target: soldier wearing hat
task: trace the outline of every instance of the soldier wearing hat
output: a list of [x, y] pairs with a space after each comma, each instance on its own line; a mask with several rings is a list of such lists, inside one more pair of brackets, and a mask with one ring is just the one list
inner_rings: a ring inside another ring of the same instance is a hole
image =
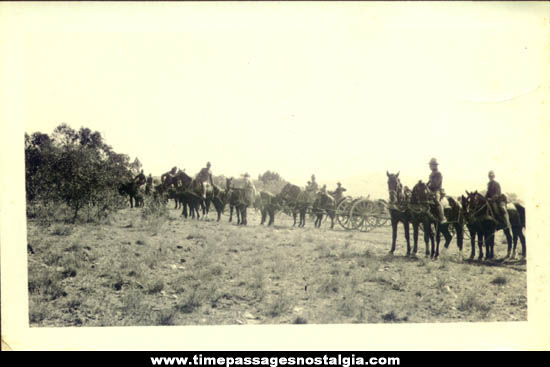
[[170, 178], [171, 178], [175, 175], [177, 171], [177, 167], [175, 165], [171, 170], [161, 175], [161, 183], [164, 184], [165, 184], [167, 179]]
[[506, 225], [508, 229], [511, 229], [511, 226], [507, 209], [506, 208], [506, 197], [502, 194], [500, 185], [495, 179], [495, 173], [491, 170], [488, 174], [489, 181], [488, 183], [486, 197], [488, 200], [495, 215]]
[[432, 158], [429, 163], [430, 168], [432, 172], [429, 177], [427, 185], [430, 190], [434, 195], [437, 206], [439, 217], [442, 225], [446, 223], [443, 211], [443, 207], [440, 200], [442, 196], [442, 181], [443, 179], [441, 174], [438, 170], [438, 163], [436, 159]]
[[315, 179], [315, 175], [312, 175], [311, 177], [311, 181], [308, 181], [308, 185], [305, 190], [315, 193], [318, 191], [318, 185]]
[[329, 194], [330, 194], [334, 197], [337, 202], [343, 197], [343, 193], [348, 190], [347, 189], [341, 186], [341, 182], [339, 182], [337, 183], [337, 187], [334, 191], [330, 191]]

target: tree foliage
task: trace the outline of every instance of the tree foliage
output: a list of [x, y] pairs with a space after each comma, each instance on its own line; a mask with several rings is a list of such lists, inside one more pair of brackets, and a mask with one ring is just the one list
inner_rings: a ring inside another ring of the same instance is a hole
[[26, 191], [28, 203], [39, 204], [43, 206], [64, 204], [71, 209], [73, 222], [77, 217], [79, 212], [86, 207], [94, 207], [98, 216], [109, 211], [121, 203], [117, 190], [121, 182], [131, 180], [133, 171], [142, 167], [137, 157], [132, 164], [128, 155], [116, 153], [104, 140], [100, 133], [83, 127], [76, 131], [66, 124], [60, 124], [50, 135], [39, 132], [25, 135]]

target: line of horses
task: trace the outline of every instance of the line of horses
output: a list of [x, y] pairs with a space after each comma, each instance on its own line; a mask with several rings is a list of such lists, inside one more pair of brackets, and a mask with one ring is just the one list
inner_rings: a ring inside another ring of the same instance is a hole
[[[503, 230], [508, 245], [506, 258], [515, 257], [518, 238], [522, 247], [522, 257], [526, 258], [526, 241], [523, 231], [526, 225], [525, 208], [519, 203], [508, 203], [506, 209], [509, 216], [511, 228], [502, 223], [492, 210], [490, 200], [478, 192], [467, 192], [457, 200], [451, 197], [443, 198], [445, 223], [438, 218], [436, 205], [426, 184], [420, 181], [410, 190], [403, 186], [399, 179], [399, 173], [393, 174], [387, 172], [390, 201], [388, 207], [390, 213], [392, 230], [392, 243], [390, 253], [394, 252], [396, 248], [397, 230], [398, 224], [402, 223], [404, 227], [404, 234], [407, 245], [407, 256], [413, 256], [417, 253], [419, 227], [423, 229], [426, 248], [426, 255], [436, 259], [439, 254], [439, 246], [441, 235], [445, 238], [444, 247], [448, 247], [453, 237], [450, 230], [452, 228], [456, 234], [458, 248], [462, 252], [465, 226], [468, 230], [471, 242], [471, 248], [470, 259], [474, 259], [476, 252], [476, 238], [479, 252], [478, 258], [483, 260], [483, 245], [485, 245], [485, 259], [494, 259], [495, 234], [499, 230]], [[414, 245], [411, 253], [409, 224], [412, 224]]]
[[[455, 233], [458, 247], [462, 252], [465, 230], [468, 230], [471, 243], [470, 259], [475, 258], [477, 241], [479, 259], [483, 259], [483, 247], [485, 244], [485, 259], [494, 259], [495, 233], [503, 229], [508, 246], [506, 258], [515, 257], [518, 239], [522, 247], [522, 257], [526, 257], [526, 243], [523, 231], [525, 227], [525, 208], [519, 203], [508, 204], [507, 209], [510, 219], [511, 229], [502, 224], [493, 212], [489, 200], [477, 192], [468, 192], [457, 199], [450, 197], [443, 197], [445, 223], [441, 222], [437, 214], [436, 204], [426, 183], [420, 181], [410, 190], [400, 182], [399, 175], [387, 172], [388, 180], [389, 201], [387, 205], [391, 220], [392, 232], [392, 242], [390, 251], [392, 255], [396, 248], [398, 223], [402, 223], [404, 227], [404, 235], [407, 245], [407, 256], [415, 256], [418, 248], [419, 229], [422, 229], [426, 248], [425, 254], [435, 259], [439, 256], [439, 246], [442, 235], [445, 240], [444, 245], [447, 249]], [[207, 183], [201, 184], [180, 170], [176, 175], [168, 177], [163, 183], [157, 185], [151, 190], [154, 197], [165, 202], [172, 198], [175, 202], [175, 209], [181, 209], [184, 217], [199, 218], [207, 215], [213, 205], [219, 222], [228, 204], [230, 208], [229, 222], [232, 222], [235, 210], [238, 224], [247, 225], [247, 208], [253, 207], [261, 211], [261, 224], [273, 225], [277, 212], [284, 212], [294, 218], [294, 226], [305, 227], [308, 211], [315, 217], [314, 227], [319, 228], [324, 217], [331, 218], [331, 229], [333, 229], [337, 206], [342, 198], [332, 196], [324, 192], [315, 193], [289, 183], [277, 195], [263, 190], [258, 192], [252, 187], [237, 187], [231, 178], [226, 179], [225, 187]], [[120, 186], [119, 192], [124, 195], [129, 195], [131, 207], [143, 205], [143, 193], [135, 182], [130, 182]], [[413, 249], [410, 242], [410, 227], [411, 223], [413, 228]]]

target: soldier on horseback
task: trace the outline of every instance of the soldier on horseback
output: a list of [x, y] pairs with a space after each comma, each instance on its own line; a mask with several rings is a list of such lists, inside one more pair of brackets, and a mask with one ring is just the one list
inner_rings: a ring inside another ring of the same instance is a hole
[[333, 191], [329, 191], [329, 194], [333, 196], [336, 201], [338, 202], [342, 199], [343, 195], [343, 194], [346, 190], [346, 188], [342, 187], [340, 182], [337, 183], [337, 188]]
[[161, 175], [161, 182], [163, 185], [167, 183], [166, 182], [167, 180], [171, 181], [171, 178], [175, 175], [177, 171], [177, 167], [175, 165], [171, 170]]
[[212, 186], [213, 187], [214, 185], [212, 177], [211, 167], [211, 163], [207, 161], [206, 167], [202, 168], [196, 176], [195, 181], [196, 179], [196, 182], [200, 183], [201, 188], [201, 192], [205, 195], [206, 191], [204, 183], [209, 182]]
[[135, 182], [137, 185], [139, 187], [146, 183], [146, 178], [142, 169], [139, 174], [134, 177], [133, 182]]
[[441, 203], [441, 199], [443, 195], [442, 181], [443, 179], [441, 174], [438, 170], [438, 163], [436, 159], [432, 158], [429, 163], [431, 171], [427, 185], [430, 190], [434, 195], [435, 200], [439, 218], [442, 224], [446, 224], [445, 218], [444, 216], [443, 207]]
[[501, 192], [501, 188], [499, 183], [495, 179], [495, 173], [491, 170], [488, 174], [489, 181], [488, 184], [486, 196], [493, 212], [495, 214], [496, 220], [500, 220], [509, 229], [511, 229], [511, 226], [507, 209], [506, 208], [506, 198]]
[[308, 186], [307, 184], [306, 191], [307, 191], [315, 193], [318, 191], [318, 185], [316, 181], [315, 180], [315, 175], [312, 175], [311, 177], [311, 181], [308, 181]]

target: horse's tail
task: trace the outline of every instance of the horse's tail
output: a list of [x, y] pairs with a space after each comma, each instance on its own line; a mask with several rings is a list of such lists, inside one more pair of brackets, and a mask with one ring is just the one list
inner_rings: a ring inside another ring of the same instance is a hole
[[518, 203], [514, 203], [514, 205], [518, 213], [520, 219], [520, 223], [523, 229], [524, 228], [526, 227], [526, 220], [525, 209], [522, 205]]

